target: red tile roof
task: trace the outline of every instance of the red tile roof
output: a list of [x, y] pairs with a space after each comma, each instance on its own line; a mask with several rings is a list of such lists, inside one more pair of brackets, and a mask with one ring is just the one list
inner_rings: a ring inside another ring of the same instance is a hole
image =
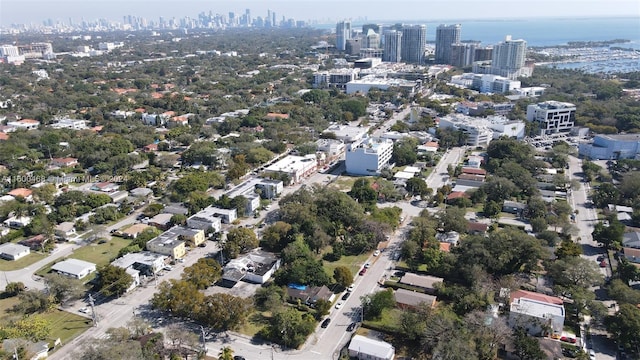
[[4, 133], [0, 132], [0, 140], [4, 141], [9, 139], [9, 134]]
[[467, 198], [470, 196], [464, 192], [460, 191], [454, 191], [447, 196], [447, 200], [451, 200], [459, 198], [463, 198], [463, 197]]
[[487, 173], [485, 169], [482, 169], [465, 167], [463, 168], [462, 169], [462, 173], [471, 174], [482, 175], [486, 175], [486, 173]]
[[16, 197], [20, 196], [21, 197], [26, 198], [31, 195], [32, 195], [32, 190], [25, 188], [17, 188], [12, 190], [7, 194]]
[[440, 242], [439, 244], [440, 246], [440, 250], [444, 252], [450, 252], [450, 250], [451, 244], [449, 243], [444, 242]]

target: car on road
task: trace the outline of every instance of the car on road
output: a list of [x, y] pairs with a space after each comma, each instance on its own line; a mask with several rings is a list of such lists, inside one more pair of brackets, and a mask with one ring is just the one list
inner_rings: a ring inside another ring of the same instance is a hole
[[237, 355], [233, 357], [233, 360], [247, 360], [242, 356]]
[[168, 265], [163, 268], [163, 269], [167, 271], [171, 271], [173, 269], [172, 266]]
[[364, 268], [360, 270], [359, 275], [362, 276], [366, 273], [367, 269], [365, 268]]
[[345, 292], [343, 296], [342, 295], [341, 300], [347, 300], [351, 293], [349, 292]]
[[374, 257], [376, 257], [380, 255], [380, 250], [376, 250], [373, 254]]
[[355, 322], [351, 322], [353, 323], [349, 324], [346, 330], [349, 332], [353, 331], [357, 325]]
[[87, 307], [83, 307], [78, 310], [81, 313], [85, 313], [85, 314], [89, 312], [87, 311], [89, 311]]
[[347, 289], [348, 292], [352, 292], [354, 289], [355, 285], [353, 284], [351, 284]]
[[577, 341], [577, 339], [573, 337], [562, 336], [559, 341], [571, 343], [575, 344]]
[[364, 264], [364, 268], [367, 269], [369, 268], [371, 264], [369, 263], [371, 262], [368, 262]]
[[326, 318], [321, 324], [321, 328], [327, 328], [330, 323], [331, 319], [330, 318]]
[[336, 309], [340, 309], [344, 304], [344, 302], [342, 301], [338, 301], [335, 306]]
[[596, 355], [593, 349], [590, 349], [589, 352], [589, 359], [592, 360], [596, 360]]

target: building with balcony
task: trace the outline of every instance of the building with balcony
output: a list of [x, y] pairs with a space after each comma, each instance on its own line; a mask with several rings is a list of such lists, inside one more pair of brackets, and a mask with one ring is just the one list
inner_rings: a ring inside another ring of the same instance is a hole
[[570, 132], [575, 124], [576, 105], [570, 103], [555, 101], [547, 101], [541, 103], [528, 105], [527, 107], [526, 120], [532, 122], [536, 122], [539, 127], [539, 135], [548, 135], [561, 132]]

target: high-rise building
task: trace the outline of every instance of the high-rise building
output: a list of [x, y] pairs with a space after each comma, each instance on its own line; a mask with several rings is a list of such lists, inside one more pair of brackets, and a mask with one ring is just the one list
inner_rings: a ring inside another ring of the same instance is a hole
[[363, 47], [367, 48], [378, 49], [380, 46], [380, 35], [372, 30], [371, 30], [366, 34], [365, 41], [365, 46]]
[[491, 60], [493, 51], [493, 47], [492, 46], [488, 46], [486, 47], [476, 47], [474, 50], [474, 61], [482, 61]]
[[337, 23], [336, 28], [336, 49], [340, 51], [346, 51], [346, 40], [351, 39], [351, 21], [342, 21]]
[[401, 62], [402, 39], [403, 35], [402, 32], [394, 30], [389, 30], [384, 33], [385, 40], [383, 57], [383, 61], [388, 62]]
[[372, 29], [375, 33], [380, 34], [380, 25], [376, 24], [363, 24], [362, 27], [362, 32], [365, 36], [366, 35], [368, 34], [368, 30]]
[[460, 43], [461, 29], [461, 24], [447, 25], [442, 24], [437, 27], [436, 32], [435, 62], [439, 64], [451, 64], [451, 57], [452, 45]]
[[525, 64], [526, 46], [526, 41], [521, 39], [516, 40], [512, 40], [511, 36], [507, 35], [504, 42], [499, 43], [493, 47], [492, 64], [493, 74], [504, 76], [513, 79], [517, 77]]
[[361, 40], [358, 38], [354, 38], [346, 41], [345, 52], [349, 55], [359, 55], [361, 47]]
[[402, 28], [401, 51], [401, 58], [403, 62], [420, 64], [423, 63], [426, 44], [426, 25], [404, 25]]
[[477, 46], [479, 46], [479, 43], [458, 43], [451, 45], [451, 51], [450, 60], [448, 64], [458, 67], [467, 67], [472, 65], [473, 61], [475, 61], [475, 51]]

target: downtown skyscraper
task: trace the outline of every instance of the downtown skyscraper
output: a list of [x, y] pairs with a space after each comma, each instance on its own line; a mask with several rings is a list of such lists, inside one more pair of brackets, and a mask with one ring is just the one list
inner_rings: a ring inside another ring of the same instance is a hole
[[351, 39], [351, 22], [346, 20], [337, 23], [336, 28], [336, 49], [340, 51], [346, 51], [346, 44], [347, 40]]
[[526, 41], [521, 39], [513, 40], [510, 35], [507, 35], [504, 42], [499, 43], [493, 47], [492, 61], [491, 66], [494, 74], [507, 77], [511, 79], [515, 79], [519, 76], [523, 76], [525, 61], [527, 45]]
[[403, 62], [421, 64], [424, 62], [424, 56], [426, 45], [426, 25], [402, 25], [401, 52], [401, 58]]
[[402, 43], [403, 33], [399, 31], [393, 30], [388, 30], [384, 32], [385, 41], [384, 46], [383, 57], [383, 61], [388, 62], [399, 62], [403, 59], [401, 57]]
[[461, 24], [449, 25], [442, 25], [437, 26], [436, 33], [435, 62], [439, 64], [451, 64], [452, 46], [460, 43], [461, 31]]

